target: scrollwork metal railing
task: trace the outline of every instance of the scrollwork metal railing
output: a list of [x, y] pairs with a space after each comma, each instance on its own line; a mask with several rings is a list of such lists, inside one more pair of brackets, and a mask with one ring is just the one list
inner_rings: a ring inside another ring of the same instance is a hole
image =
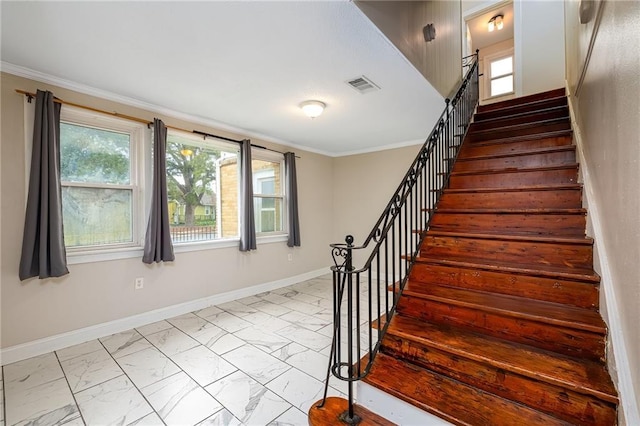
[[[367, 375], [380, 348], [380, 343], [389, 325], [429, 224], [437, 203], [448, 183], [450, 173], [478, 102], [478, 51], [471, 59], [466, 57], [464, 67], [468, 69], [454, 98], [445, 100], [446, 106], [432, 131], [369, 235], [360, 246], [354, 246], [353, 236], [346, 236], [345, 243], [331, 244], [333, 261], [333, 289], [334, 329], [330, 360], [325, 385], [324, 399], [318, 407], [322, 407], [326, 399], [331, 374], [348, 384], [349, 409], [340, 417], [344, 423], [355, 424], [360, 422], [353, 409], [353, 384]], [[371, 252], [362, 267], [354, 267], [354, 252], [364, 252], [372, 244]]]

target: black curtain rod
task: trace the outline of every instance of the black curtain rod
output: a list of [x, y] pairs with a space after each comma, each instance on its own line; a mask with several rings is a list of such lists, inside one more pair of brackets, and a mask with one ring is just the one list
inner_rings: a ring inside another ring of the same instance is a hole
[[201, 135], [205, 137], [211, 137], [239, 144], [243, 143], [242, 142], [242, 140], [237, 140], [213, 134], [211, 134], [204, 132], [196, 130], [192, 130], [192, 133]]
[[[219, 139], [239, 144], [243, 143], [242, 142], [241, 140], [237, 140], [233, 139], [204, 132], [196, 130], [191, 131], [195, 134], [198, 134], [206, 138], [206, 137], [210, 137]], [[284, 155], [285, 153], [263, 146], [259, 145], [251, 144], [252, 147], [258, 148], [278, 153]], [[296, 155], [295, 157], [298, 158], [302, 158]]]

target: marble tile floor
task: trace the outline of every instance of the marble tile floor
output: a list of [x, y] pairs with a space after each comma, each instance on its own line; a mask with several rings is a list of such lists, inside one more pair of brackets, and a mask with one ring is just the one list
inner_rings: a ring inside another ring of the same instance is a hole
[[[290, 286], [190, 313], [4, 366], [0, 376], [0, 426], [27, 425], [294, 425], [307, 425], [307, 412], [313, 402], [321, 398], [331, 344], [332, 316], [332, 293], [331, 276], [327, 275]], [[329, 395], [345, 395], [347, 384], [331, 377]]]

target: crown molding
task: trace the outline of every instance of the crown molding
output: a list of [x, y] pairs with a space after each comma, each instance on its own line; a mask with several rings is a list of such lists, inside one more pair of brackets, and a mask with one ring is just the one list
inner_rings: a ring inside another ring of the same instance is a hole
[[214, 120], [185, 113], [151, 103], [79, 83], [56, 76], [6, 62], [0, 61], [0, 71], [70, 90], [87, 95], [138, 108], [165, 116], [225, 131], [236, 134], [241, 138], [253, 138], [300, 150], [332, 157], [341, 154], [308, 147], [260, 133], [254, 132]]

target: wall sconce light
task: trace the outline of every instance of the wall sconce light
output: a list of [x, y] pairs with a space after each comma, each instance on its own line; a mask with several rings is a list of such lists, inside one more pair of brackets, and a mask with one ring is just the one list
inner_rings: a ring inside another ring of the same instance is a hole
[[427, 25], [423, 27], [423, 33], [425, 42], [429, 42], [435, 39], [436, 35], [436, 31], [433, 23]]
[[502, 15], [497, 15], [493, 17], [492, 17], [488, 23], [488, 32], [493, 32], [497, 27], [497, 30], [502, 30], [504, 25], [503, 20], [504, 16]]
[[307, 116], [312, 119], [317, 117], [321, 115], [323, 111], [326, 106], [326, 104], [320, 101], [314, 100], [310, 100], [304, 102], [300, 104], [300, 107]]

